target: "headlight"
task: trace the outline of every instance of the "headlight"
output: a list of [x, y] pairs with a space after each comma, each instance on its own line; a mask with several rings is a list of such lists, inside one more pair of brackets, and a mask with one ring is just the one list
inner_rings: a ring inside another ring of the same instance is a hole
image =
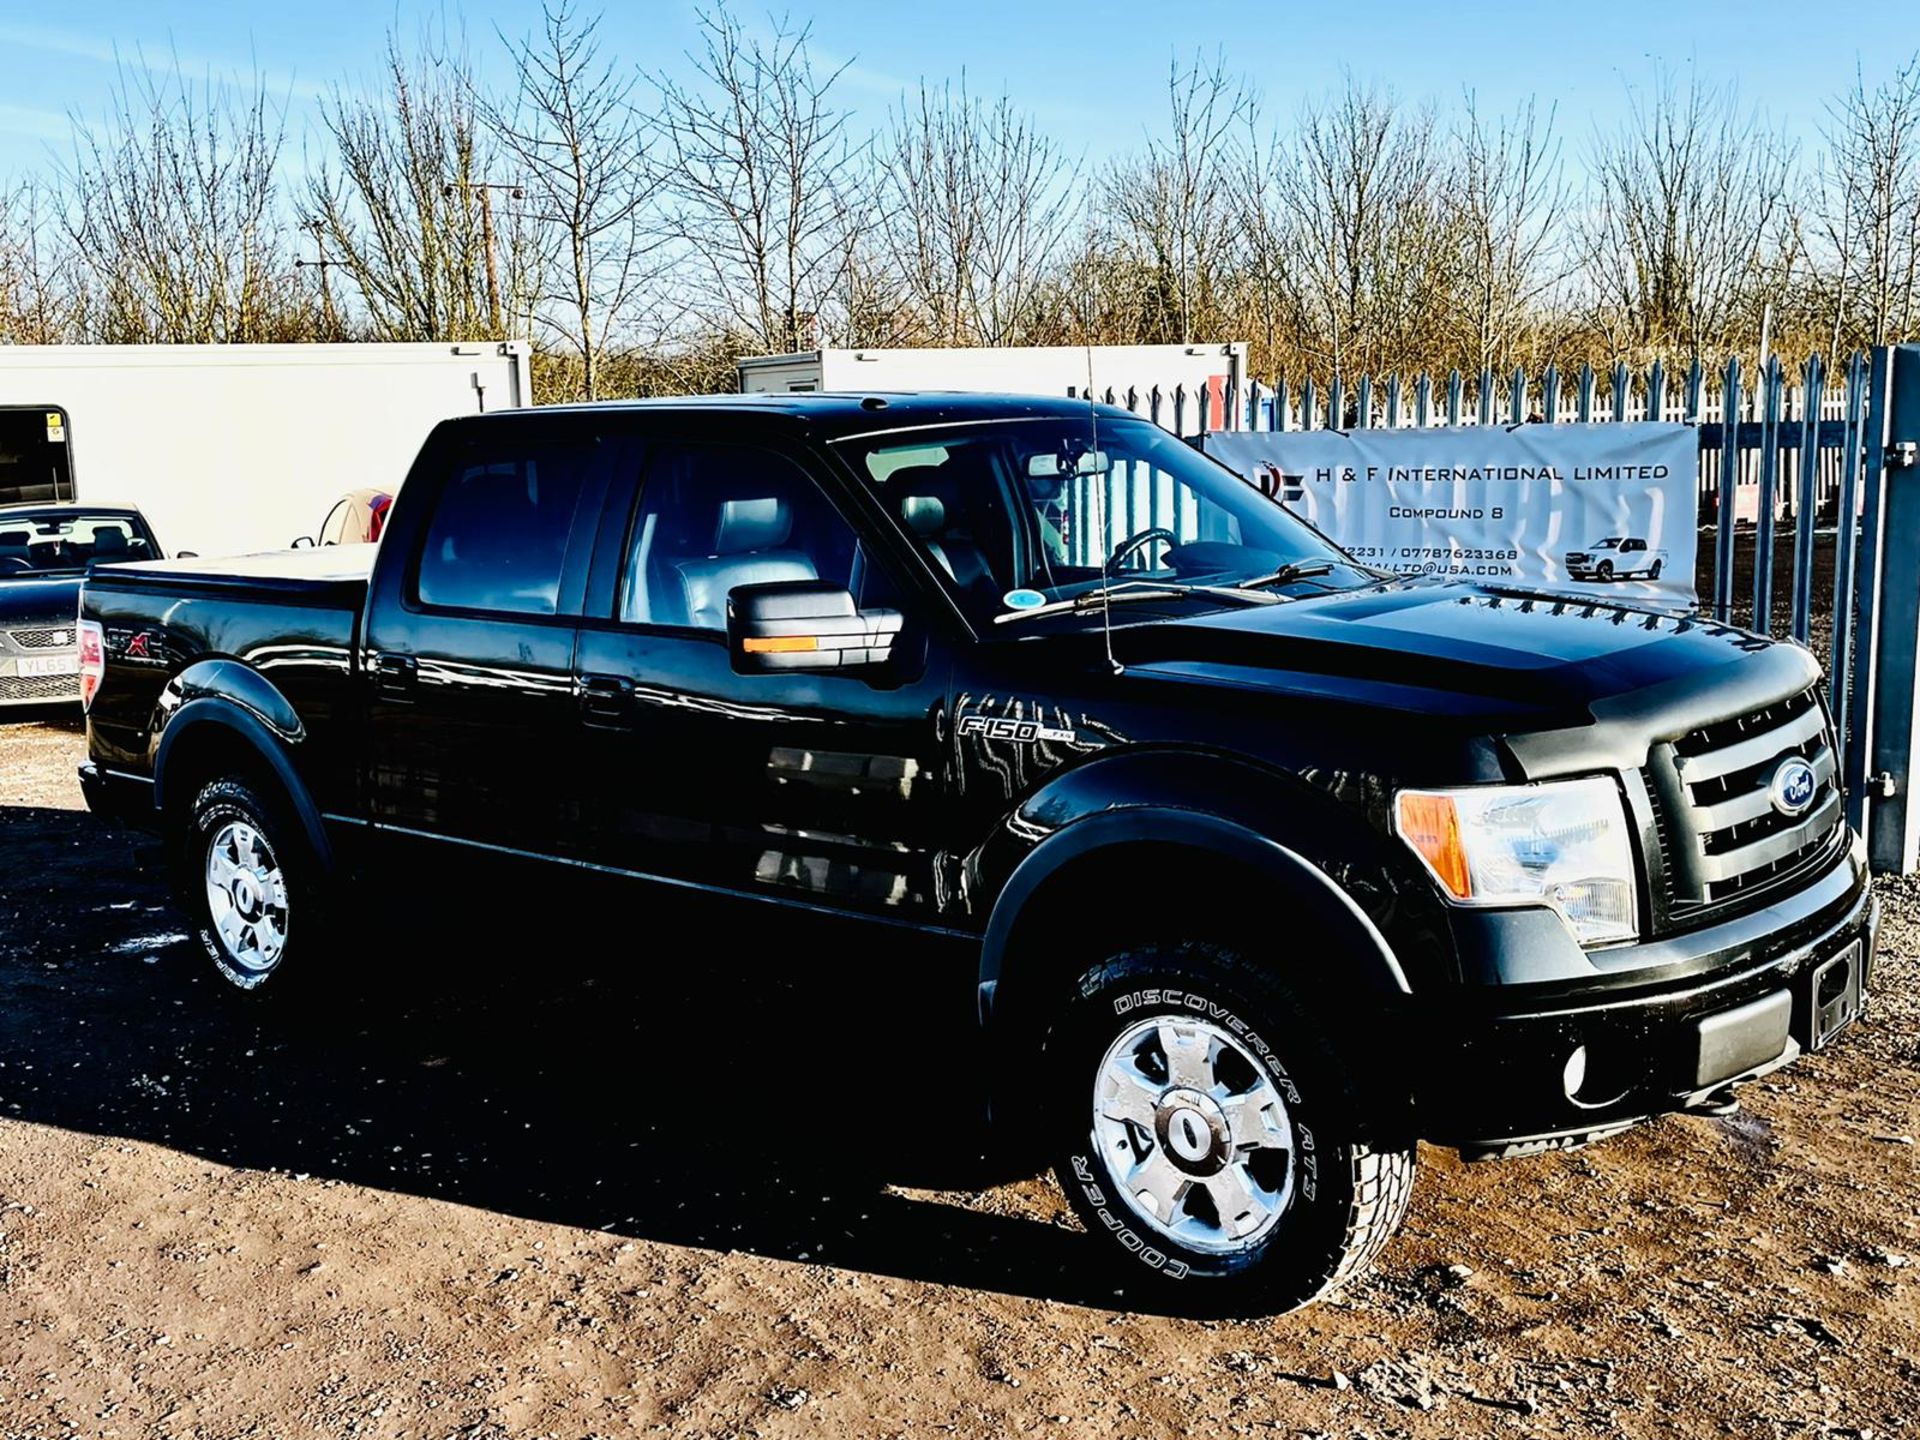
[[1527, 786], [1484, 786], [1441, 791], [1403, 790], [1396, 797], [1396, 828], [1453, 902], [1476, 906], [1545, 905], [1557, 911], [1580, 942], [1588, 946], [1638, 937], [1635, 870], [1627, 820], [1615, 783], [1597, 777]]

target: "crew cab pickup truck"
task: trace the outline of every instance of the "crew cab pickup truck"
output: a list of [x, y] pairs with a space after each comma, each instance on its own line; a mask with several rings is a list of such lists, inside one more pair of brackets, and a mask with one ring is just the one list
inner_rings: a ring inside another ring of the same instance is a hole
[[848, 945], [899, 947], [902, 926], [972, 947], [994, 1122], [1047, 1155], [1096, 1244], [1206, 1306], [1301, 1304], [1365, 1268], [1403, 1219], [1421, 1138], [1480, 1158], [1582, 1144], [1665, 1112], [1726, 1108], [1732, 1087], [1832, 1041], [1862, 1007], [1876, 924], [1860, 843], [1847, 827], [1817, 666], [1806, 650], [1704, 620], [1508, 587], [1398, 578], [1361, 566], [1289, 512], [1175, 437], [1120, 410], [1049, 398], [808, 395], [602, 405], [470, 416], [438, 427], [403, 484], [380, 545], [98, 568], [83, 592], [92, 807], [165, 835], [199, 942], [220, 977], [248, 992], [329, 981], [330, 926], [365, 866], [401, 843], [522, 863], [529, 884], [569, 868], [846, 917]]
[[1647, 539], [1631, 536], [1609, 536], [1596, 541], [1585, 549], [1568, 552], [1564, 557], [1568, 577], [1577, 581], [1606, 581], [1642, 578], [1656, 581], [1660, 579], [1668, 558], [1667, 550], [1650, 548]]

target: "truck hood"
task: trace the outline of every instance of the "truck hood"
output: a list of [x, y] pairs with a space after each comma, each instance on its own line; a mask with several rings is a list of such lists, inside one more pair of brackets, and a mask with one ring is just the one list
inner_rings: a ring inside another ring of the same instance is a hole
[[77, 615], [79, 595], [83, 576], [0, 578], [0, 627], [11, 628], [24, 624], [73, 623]]
[[1805, 650], [1691, 616], [1567, 595], [1442, 581], [1415, 581], [1261, 607], [1244, 607], [1115, 632], [1116, 654], [1130, 673], [1326, 697], [1472, 723], [1489, 735], [1586, 727], [1610, 718], [1637, 739], [1629, 747], [1757, 708], [1814, 683], [1819, 667]]

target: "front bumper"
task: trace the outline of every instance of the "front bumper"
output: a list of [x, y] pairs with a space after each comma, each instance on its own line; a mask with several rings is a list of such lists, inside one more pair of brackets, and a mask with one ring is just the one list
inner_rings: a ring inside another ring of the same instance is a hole
[[1777, 1068], [1824, 1043], [1855, 1016], [1871, 979], [1879, 917], [1857, 841], [1839, 865], [1766, 909], [1643, 948], [1655, 962], [1579, 984], [1464, 985], [1456, 1002], [1422, 1014], [1413, 1089], [1420, 1136], [1475, 1157], [1572, 1147], [1665, 1113], [1719, 1105], [1730, 1086]]
[[[16, 655], [0, 650], [0, 707], [78, 703], [81, 697], [77, 650], [70, 656], [56, 652], [41, 652]], [[20, 674], [21, 666], [38, 669], [50, 662], [73, 666], [71, 670], [62, 668], [54, 673]]]

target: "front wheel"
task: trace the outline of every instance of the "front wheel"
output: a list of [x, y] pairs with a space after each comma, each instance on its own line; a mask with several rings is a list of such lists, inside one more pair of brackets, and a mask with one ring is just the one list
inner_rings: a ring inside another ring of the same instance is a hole
[[1091, 1233], [1155, 1281], [1178, 1283], [1186, 1300], [1207, 1310], [1274, 1312], [1305, 1304], [1364, 1271], [1398, 1228], [1409, 1203], [1416, 1160], [1410, 1139], [1382, 1137], [1342, 1059], [1326, 1042], [1325, 1016], [1316, 1023], [1274, 975], [1225, 947], [1189, 943], [1138, 948], [1107, 960], [1085, 974], [1047, 1042], [1059, 1105], [1057, 1176], [1069, 1200]]
[[1601, 561], [1598, 566], [1596, 572], [1597, 578], [1603, 581], [1610, 581], [1614, 578], [1615, 568], [1612, 561]]
[[1649, 571], [1649, 580], [1659, 580], [1662, 574], [1664, 562], [1656, 559], [1652, 564]]
[[[315, 935], [323, 929], [325, 907], [320, 870], [288, 809], [243, 779], [223, 778], [208, 782], [195, 797], [185, 824], [179, 857], [180, 887], [199, 941], [222, 978], [238, 990], [254, 992], [282, 975], [292, 953], [312, 948]], [[272, 988], [285, 989], [284, 979]]]

